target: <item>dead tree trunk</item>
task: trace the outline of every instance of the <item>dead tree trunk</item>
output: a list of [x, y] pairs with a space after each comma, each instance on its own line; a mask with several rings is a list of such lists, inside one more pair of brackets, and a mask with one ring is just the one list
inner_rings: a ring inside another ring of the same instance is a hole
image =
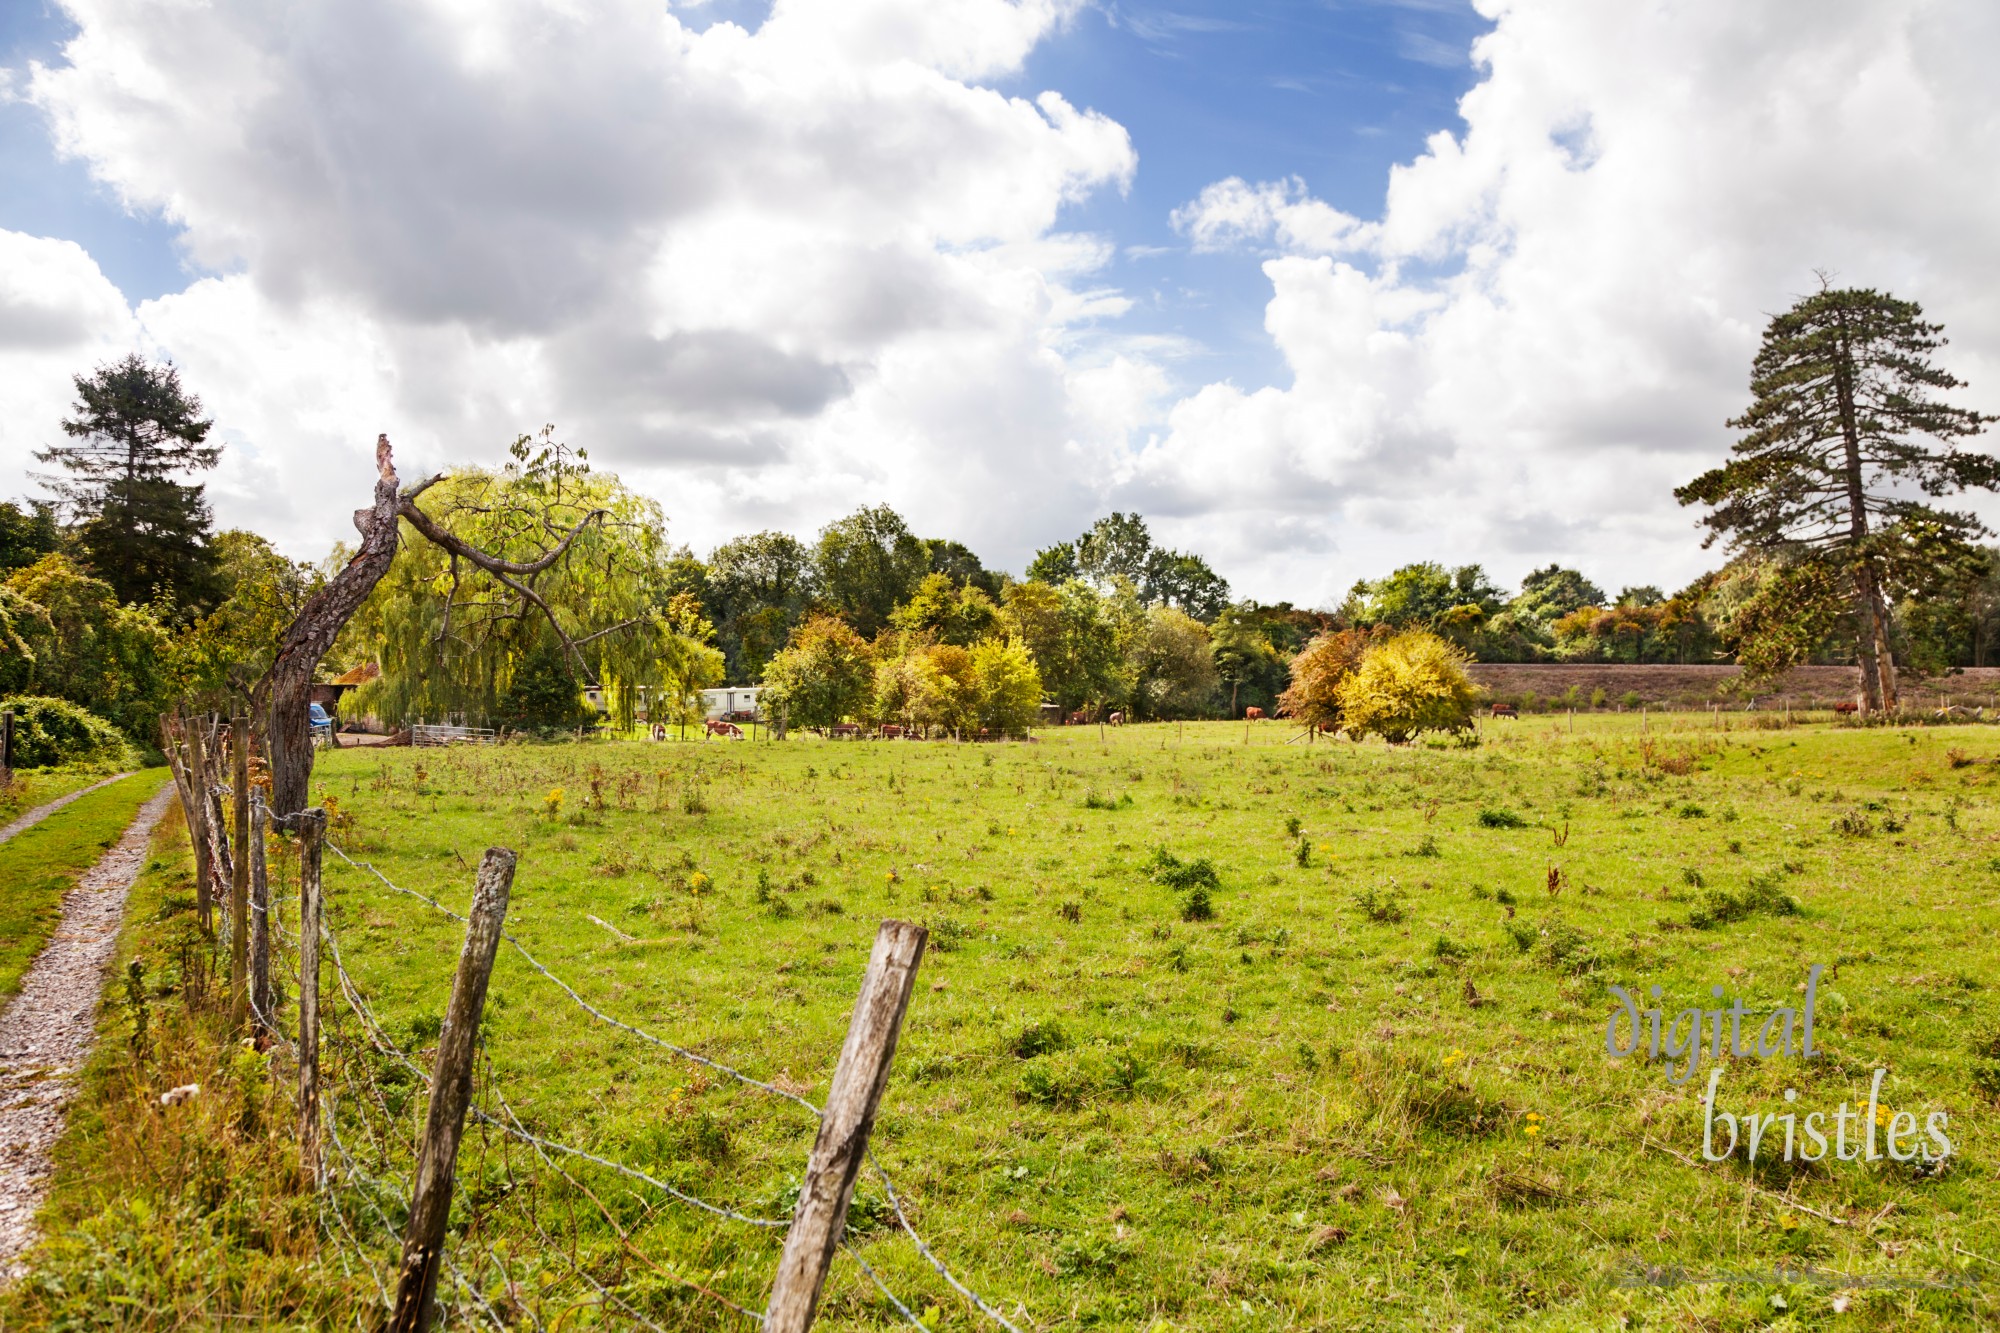
[[286, 632], [271, 667], [259, 688], [268, 696], [267, 746], [272, 778], [271, 808], [281, 820], [306, 808], [312, 760], [312, 742], [309, 709], [313, 675], [340, 630], [391, 566], [398, 545], [399, 482], [388, 437], [381, 435], [376, 446], [377, 479], [372, 507], [353, 513], [363, 542], [347, 566], [308, 600]]

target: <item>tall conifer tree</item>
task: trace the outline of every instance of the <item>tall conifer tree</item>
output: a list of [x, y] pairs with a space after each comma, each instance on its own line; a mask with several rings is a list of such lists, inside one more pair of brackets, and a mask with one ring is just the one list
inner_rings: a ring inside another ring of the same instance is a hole
[[1752, 369], [1750, 408], [1727, 425], [1742, 432], [1729, 461], [1674, 491], [1680, 503], [1711, 506], [1699, 522], [1734, 548], [1823, 565], [1835, 578], [1847, 599], [1860, 671], [1863, 708], [1875, 712], [1896, 707], [1895, 660], [1887, 608], [1888, 590], [1896, 584], [1920, 591], [1935, 571], [1966, 555], [1986, 529], [1972, 514], [1941, 509], [1927, 500], [1973, 488], [2000, 490], [2000, 459], [1959, 446], [1996, 418], [1938, 401], [1937, 392], [1961, 387], [1961, 381], [1931, 361], [1944, 342], [1942, 326], [1924, 321], [1920, 306], [1874, 290], [1823, 287], [1770, 321]]
[[220, 447], [206, 442], [213, 421], [202, 417], [200, 400], [183, 388], [176, 367], [152, 364], [133, 354], [74, 380], [79, 399], [61, 425], [72, 441], [37, 452], [37, 459], [61, 467], [62, 475], [45, 479], [79, 527], [80, 546], [92, 572], [110, 584], [124, 603], [144, 603], [164, 596], [189, 608], [204, 608], [216, 592], [216, 560], [209, 547], [211, 516], [200, 485], [181, 482], [180, 476], [213, 468], [220, 456]]

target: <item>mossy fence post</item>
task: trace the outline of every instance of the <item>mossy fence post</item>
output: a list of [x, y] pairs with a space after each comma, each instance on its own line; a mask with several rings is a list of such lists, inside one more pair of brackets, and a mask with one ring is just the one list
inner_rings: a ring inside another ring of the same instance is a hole
[[922, 925], [890, 919], [880, 926], [836, 1070], [767, 1307], [765, 1333], [803, 1333], [811, 1326], [828, 1268], [844, 1231], [845, 1221], [927, 937]]
[[424, 1333], [431, 1325], [454, 1184], [455, 1160], [470, 1099], [476, 1039], [504, 921], [517, 855], [505, 848], [489, 848], [479, 866], [463, 949], [437, 1048], [424, 1133], [420, 1141], [396, 1299], [387, 1327], [389, 1333]]
[[318, 1112], [319, 1096], [319, 1019], [320, 929], [322, 905], [322, 856], [327, 820], [325, 809], [313, 808], [302, 812], [293, 820], [300, 833], [300, 873], [298, 1093], [298, 1127], [301, 1171], [317, 1186], [321, 1178]]
[[258, 1027], [275, 1036], [276, 1011], [271, 966], [270, 894], [266, 858], [266, 840], [269, 833], [267, 808], [260, 801], [251, 810], [250, 839], [246, 849], [250, 869], [249, 940], [249, 993], [251, 1009]]
[[248, 717], [240, 713], [231, 719], [232, 789], [236, 853], [233, 859], [229, 920], [230, 932], [230, 967], [231, 1027], [239, 1034], [245, 1028], [248, 1015], [248, 977], [249, 943], [248, 917], [250, 862], [249, 730]]

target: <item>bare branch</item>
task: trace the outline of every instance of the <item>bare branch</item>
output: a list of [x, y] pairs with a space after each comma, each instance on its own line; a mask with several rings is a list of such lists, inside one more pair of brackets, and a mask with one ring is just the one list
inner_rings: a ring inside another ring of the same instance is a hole
[[497, 576], [509, 575], [524, 577], [538, 573], [555, 563], [589, 524], [608, 516], [608, 511], [600, 509], [585, 514], [562, 538], [555, 548], [535, 561], [527, 562], [508, 561], [480, 550], [442, 528], [405, 496], [400, 503], [399, 514], [430, 541], [449, 552], [454, 552]]

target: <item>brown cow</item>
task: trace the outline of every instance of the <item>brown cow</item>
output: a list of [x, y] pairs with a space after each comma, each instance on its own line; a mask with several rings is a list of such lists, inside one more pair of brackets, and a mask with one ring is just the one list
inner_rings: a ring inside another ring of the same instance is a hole
[[1252, 706], [1247, 708], [1244, 715], [1246, 720], [1262, 720], [1265, 715], [1263, 710], [1259, 707]]
[[1498, 718], [1502, 717], [1519, 719], [1516, 708], [1512, 704], [1497, 703], [1491, 707], [1491, 716]]

